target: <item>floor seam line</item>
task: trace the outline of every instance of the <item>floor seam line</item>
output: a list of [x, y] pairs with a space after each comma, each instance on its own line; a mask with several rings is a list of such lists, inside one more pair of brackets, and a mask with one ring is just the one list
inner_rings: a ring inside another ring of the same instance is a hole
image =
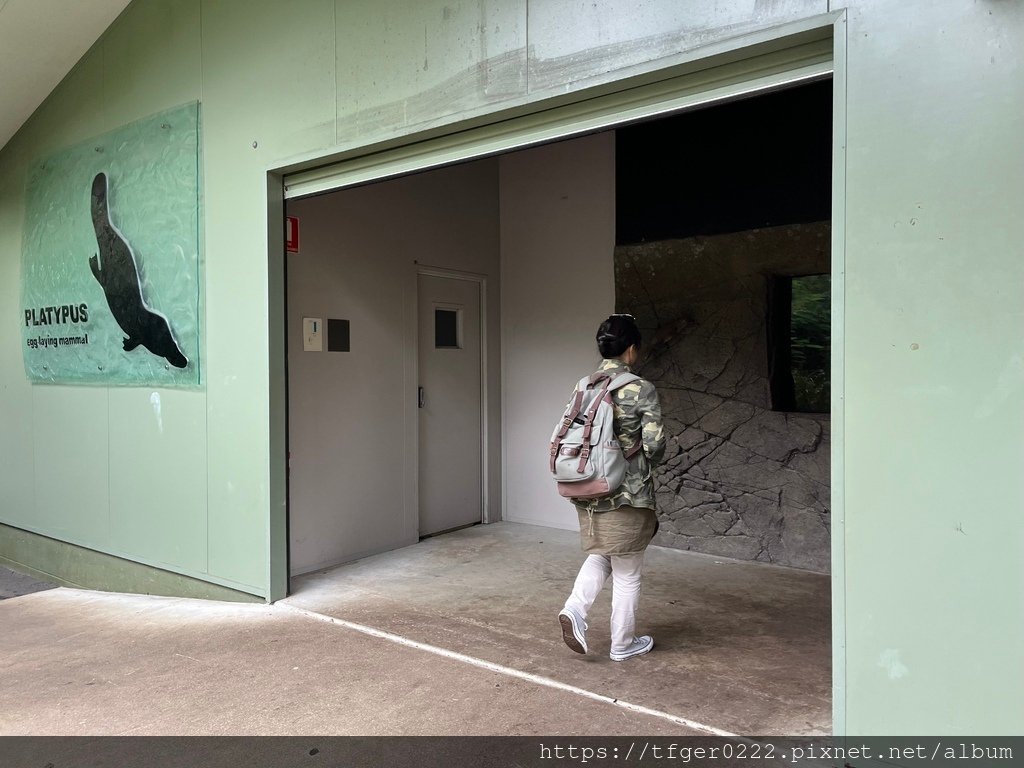
[[274, 605], [315, 620], [340, 626], [403, 646], [417, 649], [483, 669], [577, 695], [592, 700], [614, 705], [636, 713], [664, 719], [679, 725], [713, 735], [753, 743], [740, 735], [666, 712], [598, 693], [549, 678], [491, 662], [461, 653], [407, 638], [390, 632], [293, 605], [278, 602]]

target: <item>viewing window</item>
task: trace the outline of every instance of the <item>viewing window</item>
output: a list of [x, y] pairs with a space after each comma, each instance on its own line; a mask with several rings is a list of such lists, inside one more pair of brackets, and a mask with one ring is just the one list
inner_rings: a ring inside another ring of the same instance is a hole
[[811, 275], [798, 277], [778, 276], [770, 278], [769, 287], [768, 348], [771, 407], [777, 411], [812, 413], [830, 413], [830, 275]]

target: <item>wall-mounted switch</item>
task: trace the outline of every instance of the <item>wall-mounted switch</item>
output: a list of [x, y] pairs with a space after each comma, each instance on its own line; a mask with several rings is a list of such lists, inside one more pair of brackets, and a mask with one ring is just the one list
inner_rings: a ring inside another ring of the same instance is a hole
[[304, 351], [322, 351], [323, 347], [323, 322], [321, 318], [303, 318], [303, 337]]

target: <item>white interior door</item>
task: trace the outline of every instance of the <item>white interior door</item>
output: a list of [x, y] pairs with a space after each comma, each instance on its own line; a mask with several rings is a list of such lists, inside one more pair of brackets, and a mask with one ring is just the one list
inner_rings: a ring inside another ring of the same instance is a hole
[[482, 518], [480, 283], [469, 280], [419, 274], [418, 283], [419, 331], [418, 352], [419, 386], [419, 481], [420, 535], [424, 536], [480, 522]]

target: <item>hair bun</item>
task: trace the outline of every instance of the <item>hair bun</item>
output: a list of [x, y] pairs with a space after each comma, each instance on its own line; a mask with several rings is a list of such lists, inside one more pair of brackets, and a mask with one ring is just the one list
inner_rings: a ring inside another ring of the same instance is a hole
[[634, 345], [639, 347], [641, 342], [641, 335], [632, 315], [614, 314], [607, 318], [598, 329], [596, 336], [599, 351], [603, 358], [619, 357], [626, 349]]

